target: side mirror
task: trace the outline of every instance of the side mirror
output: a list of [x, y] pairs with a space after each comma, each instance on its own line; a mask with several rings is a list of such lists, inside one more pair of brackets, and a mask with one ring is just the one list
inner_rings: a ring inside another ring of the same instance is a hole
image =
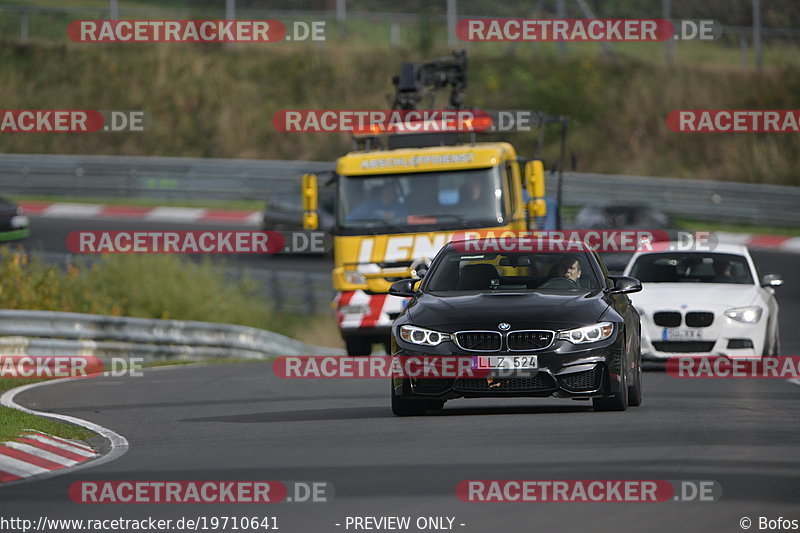
[[612, 276], [611, 279], [615, 281], [614, 288], [609, 292], [614, 293], [629, 293], [638, 292], [642, 290], [641, 282], [638, 279], [626, 276]]
[[392, 283], [389, 289], [389, 294], [394, 296], [407, 297], [412, 297], [417, 295], [415, 288], [416, 283], [420, 281], [419, 279], [404, 279]]
[[545, 188], [544, 166], [542, 161], [538, 160], [533, 160], [525, 163], [524, 172], [526, 189], [531, 199], [528, 203], [528, 211], [531, 217], [541, 217], [546, 215]]
[[783, 280], [781, 275], [776, 273], [767, 273], [762, 277], [761, 284], [762, 287], [777, 287], [783, 285]]
[[315, 174], [303, 174], [302, 179], [301, 190], [303, 210], [304, 210], [303, 219], [303, 228], [307, 230], [315, 230], [319, 228], [318, 205], [318, 193], [317, 178]]

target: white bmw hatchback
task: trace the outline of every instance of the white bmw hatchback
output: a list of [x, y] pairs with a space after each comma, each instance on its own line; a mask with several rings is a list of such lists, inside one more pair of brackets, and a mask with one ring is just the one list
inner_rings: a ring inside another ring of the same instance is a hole
[[778, 319], [778, 308], [773, 289], [783, 283], [779, 274], [767, 274], [760, 278], [747, 248], [741, 245], [719, 244], [710, 252], [640, 251], [633, 255], [623, 274], [642, 281], [643, 291], [629, 296], [641, 315], [641, 343], [643, 359], [663, 360], [676, 355], [721, 355], [729, 357], [756, 357], [780, 354]]

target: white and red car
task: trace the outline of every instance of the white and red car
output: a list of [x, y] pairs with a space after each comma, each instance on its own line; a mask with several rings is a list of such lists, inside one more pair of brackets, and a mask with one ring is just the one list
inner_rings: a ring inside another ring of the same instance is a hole
[[675, 355], [700, 355], [736, 357], [753, 357], [780, 355], [778, 308], [773, 289], [783, 283], [779, 274], [767, 274], [760, 278], [746, 246], [719, 243], [712, 251], [667, 251], [675, 248], [665, 247], [664, 251], [640, 251], [634, 254], [623, 273], [642, 281], [643, 291], [630, 296], [641, 316], [643, 359], [663, 360]]

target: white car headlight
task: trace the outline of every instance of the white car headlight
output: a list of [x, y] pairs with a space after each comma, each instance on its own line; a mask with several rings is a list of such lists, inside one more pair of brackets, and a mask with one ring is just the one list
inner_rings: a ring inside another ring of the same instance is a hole
[[400, 338], [407, 342], [414, 344], [432, 346], [436, 346], [445, 341], [450, 339], [450, 335], [448, 334], [408, 325], [404, 325], [399, 328]]
[[760, 306], [748, 306], [729, 309], [724, 312], [725, 316], [737, 321], [745, 323], [756, 323], [760, 320], [763, 310]]
[[602, 322], [597, 324], [559, 332], [557, 338], [560, 340], [566, 340], [574, 344], [580, 344], [597, 342], [609, 338], [613, 333], [614, 327], [612, 322]]

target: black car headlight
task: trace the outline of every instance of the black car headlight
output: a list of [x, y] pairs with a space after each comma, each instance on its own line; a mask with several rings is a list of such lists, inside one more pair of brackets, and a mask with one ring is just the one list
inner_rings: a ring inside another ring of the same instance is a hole
[[399, 327], [399, 335], [402, 340], [413, 344], [431, 346], [436, 346], [450, 338], [449, 334], [439, 332], [414, 326], [404, 325]]
[[568, 330], [562, 331], [558, 333], [557, 339], [569, 341], [573, 344], [581, 344], [597, 342], [607, 339], [613, 334], [614, 326], [612, 322], [602, 322], [596, 324]]

